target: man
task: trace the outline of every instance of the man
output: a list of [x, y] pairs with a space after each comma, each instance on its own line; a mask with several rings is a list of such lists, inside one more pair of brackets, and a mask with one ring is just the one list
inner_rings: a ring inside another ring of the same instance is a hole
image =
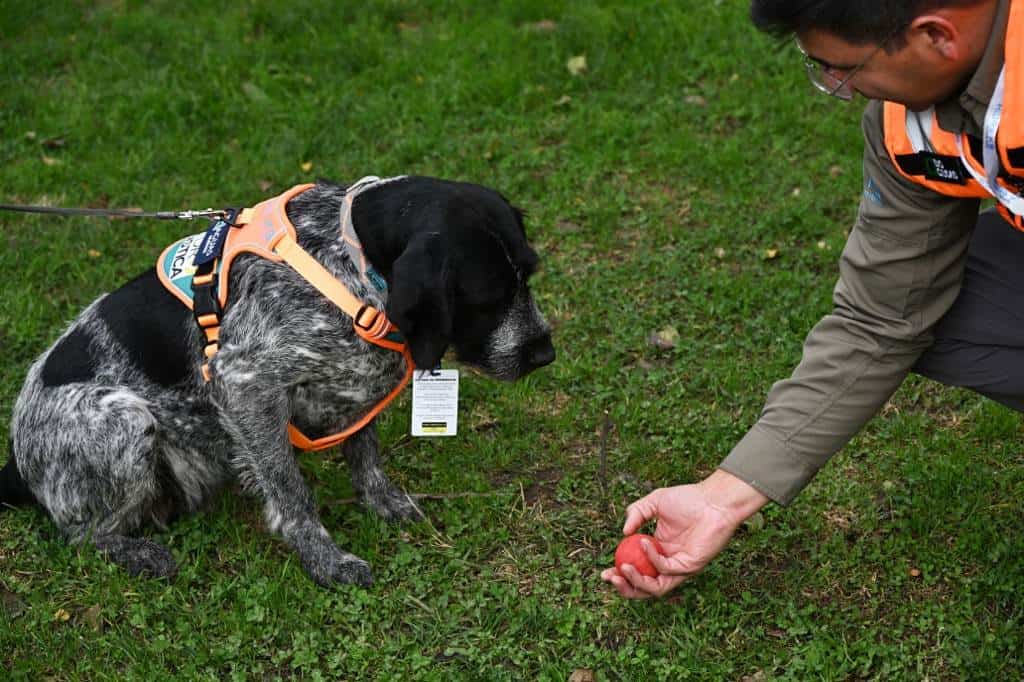
[[[1018, 411], [1024, 411], [1024, 231], [1024, 199], [1019, 194], [1024, 185], [1024, 3], [1007, 0], [812, 1], [752, 0], [752, 18], [757, 27], [780, 36], [793, 35], [813, 85], [826, 94], [849, 100], [857, 92], [871, 100], [864, 115], [864, 191], [857, 220], [842, 255], [833, 311], [810, 331], [800, 364], [789, 379], [774, 384], [760, 418], [714, 473], [699, 483], [657, 490], [629, 506], [623, 531], [630, 535], [649, 519], [658, 519], [655, 534], [667, 556], [644, 549], [661, 576], [646, 578], [629, 565], [601, 573], [626, 598], [661, 596], [706, 566], [726, 544], [740, 523], [770, 501], [787, 505], [818, 471], [883, 405], [910, 371], [953, 385], [971, 388]], [[981, 199], [995, 196], [999, 208], [978, 214]]]

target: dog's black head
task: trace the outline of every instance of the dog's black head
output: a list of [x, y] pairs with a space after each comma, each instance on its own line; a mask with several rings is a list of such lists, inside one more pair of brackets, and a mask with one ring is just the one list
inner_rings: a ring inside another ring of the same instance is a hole
[[386, 313], [407, 339], [417, 367], [434, 368], [451, 345], [458, 360], [477, 367], [495, 378], [513, 380], [555, 360], [549, 327], [533, 300], [527, 281], [538, 265], [538, 257], [526, 240], [522, 213], [495, 191], [476, 185], [419, 177], [405, 177], [365, 191], [355, 200], [352, 220], [369, 259], [388, 281], [389, 289]]

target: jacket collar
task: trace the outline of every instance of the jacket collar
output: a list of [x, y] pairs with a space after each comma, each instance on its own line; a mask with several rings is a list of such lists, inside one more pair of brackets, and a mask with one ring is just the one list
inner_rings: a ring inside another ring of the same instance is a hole
[[934, 106], [940, 127], [951, 132], [965, 132], [979, 136], [983, 127], [985, 114], [1004, 62], [1005, 44], [1010, 5], [1010, 0], [999, 0], [997, 7], [989, 40], [978, 67], [963, 90], [957, 96]]

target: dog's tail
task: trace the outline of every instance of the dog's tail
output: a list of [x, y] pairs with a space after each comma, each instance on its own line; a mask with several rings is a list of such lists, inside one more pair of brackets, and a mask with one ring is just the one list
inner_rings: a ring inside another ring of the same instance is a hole
[[9, 450], [10, 455], [6, 464], [0, 472], [0, 511], [5, 505], [16, 506], [35, 504], [36, 500], [22, 478], [17, 466], [12, 446]]

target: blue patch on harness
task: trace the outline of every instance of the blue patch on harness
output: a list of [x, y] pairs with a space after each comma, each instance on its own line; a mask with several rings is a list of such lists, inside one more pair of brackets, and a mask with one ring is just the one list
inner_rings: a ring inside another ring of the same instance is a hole
[[229, 231], [234, 221], [237, 211], [229, 210], [225, 218], [211, 220], [210, 225], [199, 248], [194, 262], [196, 266], [204, 265], [220, 257]]
[[[196, 270], [196, 258], [206, 233], [198, 233], [184, 238], [174, 243], [166, 252], [159, 266], [166, 279], [174, 289], [189, 300], [194, 300], [194, 292], [192, 288], [192, 278]], [[217, 271], [219, 272], [220, 266], [218, 262]]]

